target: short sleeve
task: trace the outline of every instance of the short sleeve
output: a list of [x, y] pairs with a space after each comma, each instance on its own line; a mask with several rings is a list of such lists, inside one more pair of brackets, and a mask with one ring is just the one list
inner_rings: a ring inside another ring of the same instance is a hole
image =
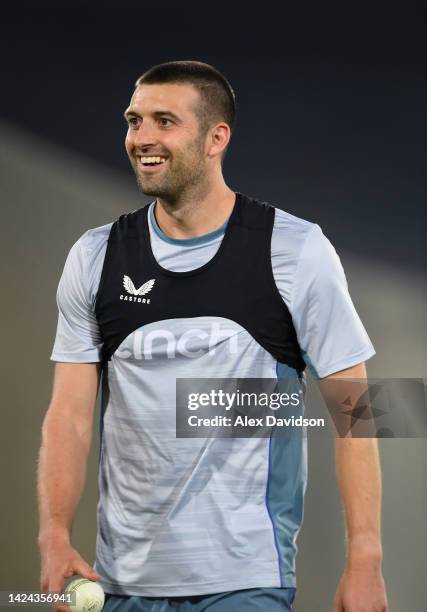
[[376, 353], [373, 346], [355, 308], [349, 293], [346, 277], [338, 255], [330, 242], [317, 224], [313, 224], [306, 236], [296, 266], [290, 296], [290, 309], [299, 344], [308, 367], [315, 377], [321, 378], [355, 365], [372, 357]]
[[74, 245], [69, 252], [58, 287], [57, 294], [58, 317], [57, 330], [51, 360], [59, 362], [73, 362], [80, 363], [101, 361], [101, 350], [102, 344], [99, 330], [94, 311], [94, 301], [92, 297], [89, 284], [90, 280], [88, 254], [84, 246], [86, 235], [83, 235]]

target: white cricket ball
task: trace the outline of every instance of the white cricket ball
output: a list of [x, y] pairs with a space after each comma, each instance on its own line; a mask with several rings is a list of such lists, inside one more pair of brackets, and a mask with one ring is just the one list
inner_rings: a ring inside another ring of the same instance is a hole
[[75, 605], [68, 605], [75, 612], [100, 612], [104, 605], [105, 596], [102, 587], [95, 582], [84, 578], [75, 578], [66, 587], [64, 593], [76, 593], [76, 601]]

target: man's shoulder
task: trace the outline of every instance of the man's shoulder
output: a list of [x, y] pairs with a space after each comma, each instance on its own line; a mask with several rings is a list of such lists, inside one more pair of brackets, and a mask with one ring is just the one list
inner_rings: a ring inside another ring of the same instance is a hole
[[271, 248], [272, 257], [283, 256], [283, 259], [289, 266], [290, 260], [297, 262], [308, 239], [310, 237], [322, 232], [320, 226], [316, 223], [292, 214], [274, 205], [275, 215], [272, 237]]
[[134, 223], [142, 213], [144, 209], [149, 207], [147, 205], [121, 214], [112, 221], [103, 225], [88, 229], [81, 236], [79, 240], [86, 247], [90, 249], [104, 243], [105, 244], [109, 237], [113, 224], [127, 223], [131, 222]]
[[249, 204], [247, 210], [253, 209], [253, 204], [255, 204], [257, 209], [266, 211], [269, 210], [274, 210], [274, 218], [273, 233], [282, 235], [282, 237], [289, 236], [289, 234], [293, 234], [301, 236], [303, 238], [311, 232], [313, 228], [318, 227], [316, 223], [290, 213], [285, 210], [274, 203], [269, 201], [264, 201], [256, 197], [247, 196], [243, 196]]
[[86, 230], [77, 240], [73, 245], [68, 254], [61, 282], [62, 288], [69, 287], [73, 287], [73, 284], [77, 278], [86, 294], [91, 296], [91, 299], [95, 296], [101, 273], [112, 223], [107, 224]]
[[106, 247], [110, 232], [113, 222], [111, 222], [100, 226], [92, 228], [85, 231], [76, 242], [78, 246], [86, 256], [94, 255], [104, 248]]
[[288, 269], [294, 264], [294, 271], [298, 268], [301, 272], [309, 270], [316, 274], [318, 278], [328, 279], [334, 275], [340, 274], [341, 264], [337, 253], [333, 245], [323, 232], [318, 224], [296, 216], [276, 207], [275, 214], [276, 214], [271, 243], [271, 254], [273, 262], [276, 267], [283, 266]]
[[297, 233], [304, 236], [310, 233], [314, 228], [319, 227], [316, 223], [290, 213], [282, 209], [275, 205], [272, 205], [275, 211], [274, 230], [280, 233]]

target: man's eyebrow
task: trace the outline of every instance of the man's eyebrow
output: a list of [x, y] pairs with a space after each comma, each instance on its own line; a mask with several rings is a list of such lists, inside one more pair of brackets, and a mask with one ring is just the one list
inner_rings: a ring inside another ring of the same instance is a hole
[[164, 116], [166, 115], [171, 117], [177, 121], [181, 121], [180, 117], [171, 111], [165, 110], [158, 110], [160, 111], [155, 111], [153, 114], [156, 116]]
[[[180, 117], [171, 111], [165, 110], [158, 110], [153, 112], [154, 117], [167, 116], [174, 118], [177, 122], [181, 121]], [[136, 117], [141, 118], [141, 116], [135, 111], [131, 109], [127, 109], [124, 113], [124, 117], [127, 118], [132, 117]]]

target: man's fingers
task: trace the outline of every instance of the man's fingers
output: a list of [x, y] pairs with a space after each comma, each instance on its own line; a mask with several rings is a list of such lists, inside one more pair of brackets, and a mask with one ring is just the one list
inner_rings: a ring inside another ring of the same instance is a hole
[[[90, 565], [81, 557], [77, 551], [70, 548], [67, 555], [61, 555], [50, 564], [46, 564], [41, 574], [40, 580], [41, 590], [45, 592], [63, 593], [65, 586], [65, 579], [73, 579], [84, 578], [95, 582], [101, 578]], [[72, 612], [71, 608], [63, 602], [58, 601], [57, 603], [52, 603], [50, 607], [56, 612]]]
[[75, 573], [82, 577], [90, 580], [95, 581], [100, 579], [100, 577], [90, 565], [81, 557], [77, 554], [73, 564], [73, 569]]
[[[65, 578], [75, 577], [75, 579], [81, 578], [85, 578], [91, 580], [99, 580], [100, 577], [94, 570], [80, 555], [76, 554], [75, 558], [74, 558], [72, 563], [72, 567], [63, 574]], [[55, 612], [73, 612], [69, 606], [62, 604], [54, 607]], [[64, 579], [62, 579], [62, 585], [60, 589], [62, 591], [64, 588]]]
[[334, 600], [333, 612], [344, 612], [344, 610], [342, 606], [340, 601], [337, 599]]
[[[51, 592], [62, 593], [64, 588], [64, 579], [63, 572], [59, 572], [51, 576], [48, 586], [48, 591]], [[70, 608], [63, 604], [58, 603], [51, 606], [55, 612], [72, 612]]]
[[71, 608], [70, 607], [63, 604], [61, 605], [55, 605], [54, 607], [54, 611], [57, 612], [72, 612]]
[[51, 592], [52, 591], [58, 592], [62, 592], [64, 587], [64, 578], [62, 572], [61, 573], [57, 573], [50, 577], [50, 579], [48, 585], [47, 591]]
[[[61, 570], [60, 572], [56, 572], [50, 577], [50, 581], [48, 586], [48, 590], [59, 593], [63, 593], [65, 588], [65, 579], [70, 577], [77, 573], [71, 568], [67, 570]], [[51, 606], [55, 612], [72, 612], [71, 608], [63, 603], [59, 602]]]

